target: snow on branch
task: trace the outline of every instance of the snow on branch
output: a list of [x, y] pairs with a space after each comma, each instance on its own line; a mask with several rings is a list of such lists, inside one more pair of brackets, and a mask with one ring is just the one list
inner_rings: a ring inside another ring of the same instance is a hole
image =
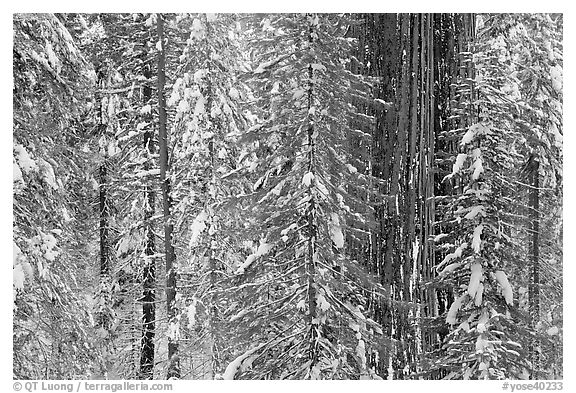
[[239, 275], [244, 273], [247, 268], [260, 257], [268, 253], [272, 249], [272, 245], [262, 241], [261, 242], [256, 252], [248, 256], [243, 264], [239, 266], [235, 273], [235, 274]]
[[222, 377], [225, 380], [233, 380], [236, 374], [244, 361], [265, 345], [264, 343], [263, 343], [247, 351], [243, 354], [234, 359], [227, 367]]
[[507, 304], [513, 304], [513, 291], [505, 273], [501, 270], [497, 270], [494, 274], [497, 281], [502, 289], [502, 293], [505, 299]]
[[255, 74], [261, 74], [267, 71], [272, 67], [287, 58], [291, 56], [293, 53], [290, 53], [283, 55], [269, 61], [260, 64], [253, 72]]

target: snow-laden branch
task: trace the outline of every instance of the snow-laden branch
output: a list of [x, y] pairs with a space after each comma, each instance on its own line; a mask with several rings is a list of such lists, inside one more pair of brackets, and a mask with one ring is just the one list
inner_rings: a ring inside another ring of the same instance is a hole
[[234, 380], [234, 378], [243, 361], [252, 355], [261, 348], [266, 345], [263, 343], [247, 351], [243, 354], [234, 359], [227, 367], [223, 375], [223, 380]]
[[239, 275], [244, 273], [247, 268], [255, 261], [260, 257], [268, 253], [272, 248], [271, 244], [261, 241], [261, 242], [256, 252], [248, 256], [246, 260], [243, 264], [239, 266], [235, 273], [235, 274]]

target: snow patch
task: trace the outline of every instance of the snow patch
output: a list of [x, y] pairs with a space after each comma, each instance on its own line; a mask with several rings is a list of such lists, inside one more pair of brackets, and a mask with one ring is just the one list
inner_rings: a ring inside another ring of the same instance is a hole
[[194, 83], [199, 84], [200, 84], [207, 74], [207, 70], [205, 69], [199, 69], [194, 72], [193, 77]]
[[156, 18], [157, 18], [156, 14], [151, 14], [149, 18], [145, 21], [145, 25], [148, 27], [154, 26], [153, 25], [155, 22], [156, 24]]
[[187, 100], [186, 99], [182, 99], [179, 103], [177, 109], [177, 113], [184, 113], [188, 111], [189, 109], [189, 104]]
[[476, 205], [469, 209], [471, 210], [466, 214], [464, 218], [467, 219], [474, 219], [479, 213], [482, 217], [483, 216], [485, 215], [485, 211], [484, 206], [480, 205]]
[[465, 300], [466, 300], [467, 294], [463, 294], [463, 295], [456, 299], [455, 299], [450, 308], [447, 314], [446, 321], [448, 324], [452, 325], [456, 324], [456, 317], [459, 310], [462, 306]]
[[241, 311], [234, 315], [228, 320], [231, 322], [233, 322], [239, 319], [240, 319], [247, 314], [248, 314], [249, 311], [247, 310], [241, 310]]
[[552, 82], [552, 86], [556, 92], [560, 94], [562, 93], [563, 85], [563, 72], [562, 68], [558, 65], [556, 65], [550, 68], [550, 77]]
[[360, 366], [363, 371], [366, 367], [366, 351], [365, 344], [364, 340], [360, 339], [356, 347], [356, 354], [360, 360]]
[[462, 168], [468, 156], [467, 154], [461, 153], [460, 152], [457, 157], [454, 164], [453, 165], [451, 177], [457, 174]]
[[325, 72], [327, 69], [323, 64], [315, 63], [311, 65], [312, 69], [315, 71]]
[[133, 175], [137, 178], [141, 178], [149, 176], [156, 176], [160, 174], [160, 169], [150, 169], [152, 170], [140, 171]]
[[320, 193], [324, 195], [324, 196], [328, 196], [329, 195], [329, 191], [328, 190], [324, 185], [324, 184], [317, 180], [316, 181], [316, 185]]
[[60, 74], [62, 67], [61, 63], [57, 57], [50, 42], [46, 42], [46, 52], [48, 59], [49, 62], [53, 70], [54, 70], [56, 74]]
[[256, 252], [248, 256], [243, 264], [239, 266], [235, 273], [236, 274], [243, 274], [247, 268], [251, 266], [258, 258], [265, 255], [272, 249], [272, 245], [261, 240], [258, 248]]
[[17, 265], [13, 267], [13, 287], [16, 289], [20, 289], [20, 290], [24, 289], [24, 287], [25, 275], [23, 270], [22, 265], [18, 264]]
[[503, 271], [499, 270], [498, 270], [494, 273], [496, 279], [500, 286], [502, 290], [502, 293], [505, 299], [507, 304], [512, 305], [513, 303], [513, 291], [511, 286], [507, 278], [507, 276]]
[[282, 230], [281, 233], [282, 236], [286, 235], [291, 231], [293, 231], [297, 229], [297, 224], [293, 223], [288, 227]]
[[240, 97], [240, 95], [237, 89], [233, 87], [232, 86], [229, 90], [229, 97], [234, 100], [238, 100]]
[[190, 228], [191, 234], [189, 245], [190, 248], [197, 246], [199, 238], [202, 232], [207, 228], [205, 223], [208, 217], [207, 213], [205, 211], [201, 211], [197, 216], [192, 223]]
[[340, 249], [344, 247], [344, 237], [340, 223], [339, 217], [336, 213], [332, 213], [330, 223], [330, 234], [333, 241], [336, 247]]
[[561, 148], [563, 144], [563, 137], [555, 123], [551, 123], [550, 127], [550, 131], [554, 136], [555, 146]]
[[461, 257], [462, 255], [463, 250], [465, 250], [468, 246], [469, 245], [465, 242], [458, 247], [456, 249], [453, 253], [446, 255], [442, 262], [438, 265], [437, 270], [445, 264], [453, 260]]
[[477, 136], [485, 134], [489, 132], [489, 128], [484, 125], [485, 124], [480, 123], [476, 123], [471, 126], [470, 127], [464, 135], [460, 143], [463, 147], [464, 146], [472, 142]]
[[475, 262], [470, 266], [471, 272], [470, 279], [467, 291], [471, 298], [474, 298], [476, 295], [476, 291], [477, 291], [483, 276], [481, 263]]
[[330, 308], [330, 304], [322, 294], [318, 294], [317, 299], [317, 304], [320, 309], [324, 312], [328, 311]]
[[481, 224], [474, 229], [472, 243], [471, 245], [475, 253], [479, 253], [480, 252], [481, 240], [481, 236], [484, 226]]
[[303, 89], [299, 89], [294, 92], [292, 97], [294, 100], [298, 100], [299, 99], [304, 95], [305, 91]]
[[286, 181], [285, 179], [281, 181], [271, 190], [271, 193], [277, 196], [279, 196], [280, 195]]
[[478, 308], [482, 303], [484, 286], [482, 283], [479, 283], [476, 291], [475, 298], [475, 304]]
[[187, 307], [188, 326], [192, 330], [196, 322], [197, 302], [198, 302], [197, 298], [194, 297], [191, 304]]
[[169, 324], [167, 333], [169, 338], [174, 341], [179, 339], [180, 337], [180, 333], [179, 324], [172, 320]]
[[452, 272], [457, 269], [460, 265], [460, 263], [452, 263], [445, 267], [439, 274], [440, 275], [445, 275]]
[[306, 187], [310, 187], [311, 183], [314, 178], [314, 174], [311, 172], [307, 172], [303, 177], [302, 182]]
[[436, 244], [437, 242], [450, 235], [443, 233], [442, 233], [437, 235], [436, 235], [433, 240]]
[[348, 163], [349, 164], [346, 164], [347, 169], [352, 173], [353, 173], [353, 174], [358, 172], [356, 167], [355, 167], [352, 165]]
[[306, 304], [304, 298], [297, 303], [296, 308], [301, 311], [304, 311], [306, 308]]
[[559, 333], [559, 331], [558, 327], [554, 326], [552, 326], [552, 327], [548, 329], [546, 333], [551, 336], [555, 335]]
[[58, 254], [58, 251], [54, 250], [57, 244], [57, 240], [53, 235], [49, 234], [41, 233], [42, 243], [40, 247], [44, 253], [44, 257], [49, 261], [53, 262]]
[[116, 253], [116, 256], [119, 257], [128, 252], [131, 248], [133, 244], [133, 241], [131, 236], [123, 236], [118, 242]]
[[31, 157], [23, 145], [15, 144], [13, 149], [16, 154], [16, 159], [20, 168], [27, 174], [33, 171], [37, 171], [38, 167], [35, 161]]
[[473, 170], [472, 178], [473, 180], [477, 180], [482, 172], [484, 171], [483, 166], [483, 161], [481, 157], [481, 152], [479, 148], [474, 149], [474, 150], [472, 154], [474, 161], [471, 167]]
[[205, 99], [201, 94], [197, 99], [194, 111], [194, 116], [199, 116], [204, 114], [205, 112]]
[[193, 20], [192, 27], [190, 37], [197, 40], [201, 40], [204, 36], [205, 32], [204, 27], [200, 19], [196, 18]]
[[150, 114], [152, 109], [150, 105], [144, 105], [140, 110], [140, 114], [144, 115], [146, 114]]

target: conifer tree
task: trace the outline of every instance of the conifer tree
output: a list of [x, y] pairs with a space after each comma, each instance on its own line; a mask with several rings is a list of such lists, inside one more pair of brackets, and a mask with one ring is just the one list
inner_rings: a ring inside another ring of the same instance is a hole
[[234, 255], [229, 248], [234, 242], [230, 232], [234, 218], [224, 207], [224, 203], [236, 193], [233, 187], [234, 182], [228, 179], [236, 168], [237, 149], [233, 143], [245, 122], [239, 107], [243, 88], [236, 77], [241, 57], [236, 41], [237, 28], [234, 15], [201, 14], [181, 16], [177, 26], [190, 34], [181, 54], [175, 82], [167, 105], [175, 109], [172, 131], [175, 135], [174, 160], [175, 171], [178, 175], [174, 184], [175, 204], [175, 226], [182, 238], [178, 243], [184, 249], [183, 256], [191, 262], [181, 265], [182, 285], [193, 288], [190, 294], [182, 294], [186, 303], [187, 324], [179, 326], [193, 342], [193, 349], [187, 356], [197, 356], [197, 352], [209, 354], [211, 375], [221, 370], [221, 343], [227, 335], [220, 327], [222, 309], [226, 304], [221, 284], [224, 278], [232, 269], [230, 260]]
[[101, 360], [100, 353], [91, 339], [95, 334], [90, 322], [90, 305], [84, 300], [95, 283], [92, 266], [91, 245], [96, 239], [91, 234], [97, 223], [87, 212], [91, 210], [90, 189], [84, 180], [90, 166], [89, 155], [82, 152], [86, 129], [85, 123], [91, 89], [95, 83], [95, 72], [78, 47], [76, 39], [66, 27], [64, 19], [53, 14], [14, 14], [13, 19], [14, 44], [13, 49], [13, 339], [13, 375], [19, 379], [87, 378]]
[[366, 301], [360, 289], [365, 288], [383, 295], [357, 261], [348, 259], [344, 253], [345, 237], [353, 238], [365, 232], [368, 223], [364, 216], [351, 209], [353, 197], [345, 187], [366, 186], [367, 178], [356, 169], [354, 158], [344, 150], [347, 135], [357, 131], [349, 128], [351, 117], [372, 119], [356, 112], [345, 96], [368, 100], [368, 85], [346, 69], [346, 55], [351, 48], [351, 40], [344, 38], [348, 22], [345, 17], [330, 15], [260, 15], [250, 22], [255, 64], [247, 82], [253, 86], [257, 120], [243, 138], [256, 149], [242, 162], [256, 180], [246, 197], [250, 202], [242, 214], [253, 215], [245, 225], [258, 245], [236, 270], [236, 283], [231, 289], [236, 300], [229, 311], [231, 325], [244, 341], [255, 343], [248, 347], [240, 345], [241, 355], [229, 364], [223, 375], [224, 379], [233, 379], [237, 373], [252, 378], [324, 379], [329, 378], [357, 378], [368, 373], [366, 365], [366, 343], [381, 331], [376, 323], [365, 316]]
[[[527, 146], [539, 152], [538, 161], [556, 162], [558, 154], [537, 145], [552, 146], [550, 141], [558, 138], [556, 115], [551, 116], [553, 120], [539, 121], [533, 118], [529, 127], [524, 119], [530, 118], [530, 113], [538, 112], [538, 100], [533, 101], [534, 91], [537, 95], [541, 85], [538, 75], [529, 85], [525, 78], [533, 77], [517, 67], [530, 58], [529, 45], [514, 37], [530, 36], [520, 18], [490, 15], [479, 29], [473, 61], [476, 76], [470, 74], [461, 82], [476, 100], [460, 113], [468, 113], [468, 123], [453, 131], [458, 135], [461, 152], [455, 158], [452, 172], [446, 179], [459, 178], [459, 191], [452, 200], [446, 220], [454, 222], [454, 230], [465, 231], [463, 236], [453, 231], [452, 251], [439, 265], [441, 280], [451, 283], [455, 289], [455, 298], [445, 319], [452, 327], [444, 347], [447, 352], [442, 364], [450, 370], [449, 378], [525, 378], [536, 365], [532, 356], [532, 365], [527, 360], [527, 350], [534, 334], [517, 308], [519, 303], [514, 301], [514, 290], [518, 285], [509, 281], [510, 274], [519, 268], [515, 261], [520, 257], [521, 247], [517, 239], [522, 237], [515, 226], [520, 208], [516, 201], [519, 164]], [[552, 86], [556, 69], [554, 64], [544, 78], [544, 85]], [[532, 213], [532, 237], [537, 233], [537, 220]], [[537, 164], [527, 172], [538, 173]], [[538, 239], [533, 237], [532, 246], [537, 248]]]

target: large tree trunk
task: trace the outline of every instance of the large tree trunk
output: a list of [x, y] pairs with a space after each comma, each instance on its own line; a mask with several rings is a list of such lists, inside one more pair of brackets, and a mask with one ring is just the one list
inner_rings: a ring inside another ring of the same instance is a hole
[[[434, 267], [434, 243], [430, 239], [434, 232], [434, 173], [433, 169], [435, 148], [434, 141], [434, 106], [435, 102], [434, 91], [434, 18], [433, 14], [428, 14], [422, 23], [421, 76], [421, 102], [419, 154], [418, 193], [419, 228], [420, 232], [419, 241], [418, 264], [419, 283], [427, 282], [433, 277]], [[419, 299], [421, 306], [421, 311], [420, 321], [430, 319], [437, 315], [436, 293], [435, 289], [419, 287]], [[421, 322], [420, 323], [422, 345], [421, 349], [424, 359], [426, 353], [431, 352], [436, 344], [437, 340], [436, 334]]]
[[[164, 245], [166, 261], [165, 265], [166, 271], [166, 294], [168, 321], [170, 325], [177, 323], [176, 318], [176, 307], [175, 303], [176, 295], [176, 276], [175, 253], [172, 240], [173, 226], [171, 214], [172, 202], [170, 192], [170, 180], [169, 176], [167, 123], [166, 106], [164, 93], [165, 83], [165, 52], [166, 41], [164, 37], [164, 20], [162, 14], [157, 14], [157, 31], [158, 39], [161, 44], [158, 59], [158, 87], [159, 135], [160, 174], [163, 200], [164, 232]], [[169, 363], [168, 368], [167, 378], [180, 378], [178, 354], [178, 344], [177, 339], [169, 334], [168, 339], [168, 359]]]
[[[375, 92], [375, 97], [391, 104], [387, 108], [376, 111], [375, 118], [376, 122], [372, 138], [372, 175], [383, 180], [379, 190], [382, 195], [389, 196], [381, 206], [377, 206], [375, 217], [379, 224], [372, 236], [372, 257], [382, 285], [391, 292], [393, 266], [392, 262], [393, 250], [392, 244], [396, 197], [393, 193], [393, 187], [390, 177], [393, 166], [393, 156], [395, 151], [398, 115], [398, 101], [396, 95], [397, 83], [401, 67], [401, 48], [399, 44], [399, 16], [395, 14], [366, 14], [366, 28], [368, 32], [368, 51], [370, 66], [368, 72], [380, 80]], [[382, 325], [384, 334], [388, 338], [392, 336], [392, 315], [393, 307], [391, 301], [379, 301], [375, 306], [375, 320]], [[390, 349], [385, 347], [379, 354], [379, 360], [377, 364], [373, 364], [378, 374], [386, 377], [391, 353]]]
[[[411, 44], [410, 35], [410, 14], [400, 14], [400, 25], [401, 71], [397, 90], [398, 114], [398, 121], [395, 128], [396, 132], [390, 181], [390, 196], [394, 198], [393, 202], [389, 204], [388, 212], [386, 250], [385, 259], [385, 273], [391, 281], [392, 298], [398, 305], [403, 299], [403, 280], [404, 244], [401, 233], [403, 225], [402, 221], [405, 211], [403, 204], [402, 179], [404, 171], [410, 115], [410, 96], [411, 88], [410, 77], [411, 73], [410, 62], [410, 48]], [[392, 313], [392, 326], [393, 332], [392, 339], [396, 341], [395, 355], [392, 360], [393, 379], [401, 379], [403, 369], [405, 365], [403, 342], [402, 338], [404, 329], [402, 316], [405, 311], [395, 306]]]

